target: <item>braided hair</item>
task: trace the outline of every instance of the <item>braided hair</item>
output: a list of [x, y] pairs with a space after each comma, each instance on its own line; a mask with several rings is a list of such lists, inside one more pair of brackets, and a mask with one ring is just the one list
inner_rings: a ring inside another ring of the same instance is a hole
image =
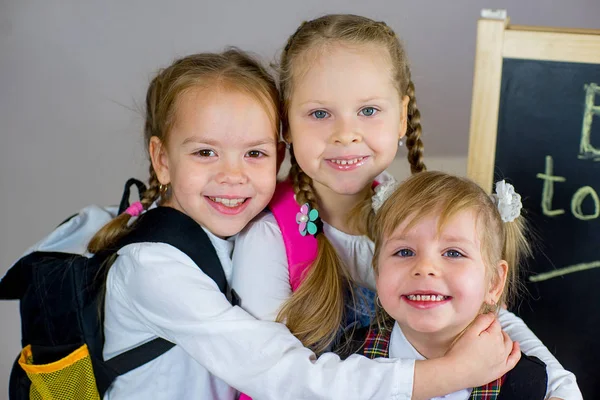
[[[330, 43], [369, 44], [382, 45], [389, 54], [392, 66], [393, 79], [400, 97], [408, 96], [407, 117], [407, 140], [408, 158], [412, 173], [424, 171], [420, 116], [415, 97], [415, 89], [404, 48], [395, 33], [385, 23], [354, 15], [327, 15], [307, 22], [303, 22], [288, 40], [280, 58], [280, 91], [282, 102], [282, 134], [286, 141], [290, 139], [288, 112], [294, 88], [294, 79], [309, 67], [303, 61], [307, 52]], [[316, 236], [318, 243], [318, 254], [301, 285], [284, 304], [276, 320], [286, 323], [289, 329], [307, 346], [318, 352], [325, 350], [335, 338], [343, 319], [345, 290], [352, 283], [334, 247], [321, 231]], [[318, 208], [318, 199], [311, 178], [298, 166], [292, 145], [290, 149], [291, 161], [290, 178], [299, 204], [309, 203], [311, 207]], [[370, 206], [370, 197], [357, 207], [350, 215], [349, 225], [357, 227], [359, 232], [367, 234], [374, 216]]]

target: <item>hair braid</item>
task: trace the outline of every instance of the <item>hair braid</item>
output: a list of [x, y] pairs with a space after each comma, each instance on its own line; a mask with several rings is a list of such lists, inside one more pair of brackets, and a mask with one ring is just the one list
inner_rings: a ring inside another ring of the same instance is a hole
[[[108, 223], [98, 231], [90, 241], [88, 245], [88, 251], [92, 253], [96, 253], [101, 250], [113, 247], [130, 229], [129, 226], [130, 215], [126, 213], [122, 213]], [[151, 165], [150, 168], [150, 175], [148, 188], [143, 194], [140, 201], [144, 209], [148, 209], [152, 204], [160, 195], [160, 184]]]
[[[388, 53], [391, 77], [400, 98], [406, 95], [410, 97], [407, 112], [407, 137], [408, 159], [413, 173], [425, 170], [421, 137], [420, 115], [414, 96], [414, 86], [411, 82], [407, 56], [403, 45], [395, 33], [387, 24], [359, 16], [347, 15], [327, 15], [302, 24], [289, 38], [281, 54], [279, 66], [279, 83], [281, 100], [282, 132], [283, 138], [292, 143], [288, 115], [298, 77], [303, 76], [318, 56], [327, 51], [330, 44], [346, 44], [372, 47], [378, 46]], [[293, 333], [307, 346], [318, 349], [332, 340], [342, 320], [345, 285], [351, 282], [335, 250], [323, 233], [316, 235], [319, 245], [318, 254], [302, 284], [284, 305], [278, 316], [278, 320], [285, 322]], [[303, 172], [291, 151], [290, 178], [299, 204], [309, 203], [313, 208], [317, 205], [318, 195], [315, 191], [310, 177]], [[373, 229], [374, 214], [371, 207], [368, 198], [348, 215], [348, 224], [359, 232], [369, 234]]]
[[[297, 290], [293, 294], [283, 305], [277, 317], [277, 321], [286, 323], [291, 332], [306, 346], [313, 349], [317, 354], [325, 351], [335, 338], [343, 320], [344, 310], [344, 293], [349, 281], [345, 271], [335, 249], [322, 231], [316, 235], [318, 246], [317, 256]], [[317, 207], [317, 199], [312, 186], [312, 180], [299, 168], [291, 148], [291, 164], [290, 175], [296, 196], [296, 200], [300, 204], [308, 203], [312, 207]], [[315, 287], [322, 288], [317, 292], [313, 291]]]
[[406, 93], [409, 98], [407, 121], [407, 132], [406, 136], [408, 153], [407, 157], [411, 167], [411, 173], [415, 173], [425, 171], [426, 167], [423, 161], [423, 154], [424, 146], [421, 139], [422, 130], [420, 120], [420, 111], [418, 110], [415, 95], [415, 89], [413, 81], [410, 79]]
[[[160, 189], [161, 185], [154, 170], [151, 165], [149, 169], [150, 177], [148, 181], [148, 186], [147, 190], [143, 193], [142, 198], [140, 201], [144, 207], [144, 209], [147, 209], [160, 197], [161, 193]], [[161, 198], [161, 202], [165, 200], [165, 198]]]
[[312, 185], [312, 180], [300, 167], [296, 161], [292, 146], [290, 149], [291, 164], [290, 175], [298, 204], [308, 203], [312, 209], [318, 207], [317, 195], [314, 192]]

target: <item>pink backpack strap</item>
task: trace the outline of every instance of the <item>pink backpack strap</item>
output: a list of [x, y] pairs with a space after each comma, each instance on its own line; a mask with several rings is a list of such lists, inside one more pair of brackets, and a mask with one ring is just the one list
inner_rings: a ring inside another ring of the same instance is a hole
[[[293, 187], [290, 180], [286, 179], [278, 184], [269, 206], [280, 228], [285, 246], [288, 263], [289, 277], [292, 291], [296, 290], [302, 281], [308, 269], [316, 258], [318, 247], [317, 239], [313, 236], [308, 234], [303, 237], [300, 233], [298, 224], [296, 220], [296, 215], [300, 209], [300, 205], [295, 201]], [[376, 181], [372, 183], [374, 188], [380, 183]]]
[[[296, 214], [300, 211], [300, 207], [295, 200], [293, 187], [289, 179], [278, 183], [273, 197], [269, 205], [281, 231], [286, 251], [288, 265], [289, 277], [292, 291], [295, 291], [301, 283], [305, 273], [316, 258], [317, 254], [318, 246], [316, 238], [311, 235], [302, 236], [299, 230], [299, 226], [296, 220]], [[252, 400], [250, 397], [242, 393], [238, 400]]]
[[[294, 292], [301, 283], [306, 272], [314, 260], [316, 259], [318, 247], [317, 239], [313, 236], [308, 234], [305, 237], [300, 234], [298, 223], [296, 221], [296, 215], [300, 209], [300, 205], [295, 201], [293, 187], [289, 179], [278, 183], [273, 197], [269, 206], [278, 224], [281, 231], [286, 251], [291, 288]], [[252, 400], [250, 397], [242, 393], [238, 400]], [[374, 182], [373, 187], [377, 186], [379, 182]]]
[[299, 212], [300, 208], [294, 197], [294, 191], [290, 180], [286, 179], [285, 181], [278, 183], [273, 197], [269, 206], [278, 224], [281, 231], [286, 251], [291, 288], [294, 292], [301, 283], [305, 273], [316, 258], [318, 246], [316, 238], [311, 235], [302, 236], [299, 230], [299, 226], [296, 220], [296, 214]]

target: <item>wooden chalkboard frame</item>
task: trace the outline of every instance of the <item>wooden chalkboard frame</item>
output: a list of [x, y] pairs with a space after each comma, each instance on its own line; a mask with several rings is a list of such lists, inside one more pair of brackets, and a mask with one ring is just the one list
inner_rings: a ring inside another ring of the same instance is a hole
[[467, 176], [479, 184], [490, 193], [493, 184], [502, 73], [503, 58], [508, 58], [600, 64], [600, 30], [556, 28], [530, 26], [510, 25], [508, 19], [489, 19], [483, 18], [478, 20], [474, 77], [470, 126], [470, 134], [468, 156]]

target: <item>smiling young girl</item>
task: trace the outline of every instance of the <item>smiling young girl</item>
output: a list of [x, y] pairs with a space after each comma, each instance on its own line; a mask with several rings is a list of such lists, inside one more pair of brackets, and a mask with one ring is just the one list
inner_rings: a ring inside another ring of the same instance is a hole
[[[180, 239], [192, 248], [202, 247], [215, 256], [194, 260], [178, 248], [162, 242], [148, 241], [121, 246], [113, 263], [107, 263], [104, 328], [105, 340], [102, 355], [106, 361], [161, 337], [175, 345], [168, 351], [145, 364], [117, 377], [104, 396], [105, 400], [134, 399], [199, 399], [234, 400], [240, 390], [262, 399], [337, 399], [396, 398], [406, 389], [404, 379], [409, 364], [402, 360], [371, 360], [358, 355], [341, 362], [335, 354], [324, 354], [318, 357], [291, 334], [284, 324], [256, 319], [230, 301], [214, 281], [195, 263], [222, 264], [225, 284], [231, 282], [233, 237], [267, 205], [275, 188], [276, 180], [279, 118], [278, 95], [275, 82], [258, 62], [241, 51], [231, 50], [220, 54], [204, 53], [181, 58], [158, 73], [148, 88], [144, 136], [150, 159], [149, 187], [140, 200], [97, 233], [88, 247], [93, 254], [112, 248], [133, 232], [158, 230], [175, 220], [182, 226], [200, 227], [206, 235], [195, 235], [186, 230]], [[475, 331], [489, 333], [470, 341], [471, 349], [499, 348], [489, 359], [490, 370], [468, 375], [473, 381], [511, 369], [519, 355], [508, 358], [513, 343], [504, 338], [499, 329], [488, 328], [491, 319], [483, 319]], [[440, 362], [428, 363], [433, 370], [461, 363], [468, 351], [454, 352]], [[148, 218], [158, 213], [169, 215], [161, 224], [148, 224]], [[440, 382], [440, 387], [456, 387], [455, 381]], [[358, 384], [359, 377], [369, 377], [370, 384]], [[417, 398], [427, 398], [428, 391], [420, 391]]]
[[[423, 172], [406, 179], [376, 211], [372, 234], [375, 245], [373, 264], [376, 276], [379, 318], [376, 325], [355, 332], [352, 343], [361, 347], [359, 353], [372, 357], [396, 357], [420, 359], [431, 359], [442, 357], [480, 313], [498, 313], [501, 304], [512, 304], [518, 288], [518, 269], [521, 261], [530, 251], [521, 214], [521, 199], [511, 185], [503, 181], [497, 183], [495, 195], [489, 196], [472, 181], [439, 172]], [[562, 395], [553, 382], [548, 382], [545, 364], [536, 358], [523, 355], [516, 368], [504, 376], [482, 387], [464, 389], [448, 395], [444, 399], [513, 399], [543, 400], [553, 391], [552, 399], [571, 399], [582, 398], [578, 391]]]
[[[399, 145], [406, 145], [411, 172], [418, 173], [424, 170], [420, 116], [406, 50], [393, 30], [386, 23], [355, 15], [327, 15], [301, 24], [289, 38], [281, 55], [280, 74], [283, 138], [290, 144], [291, 167], [288, 179], [279, 183], [270, 206], [272, 213], [265, 213], [251, 223], [238, 237], [234, 254], [233, 286], [242, 299], [242, 307], [258, 318], [284, 322], [304, 344], [319, 353], [329, 350], [343, 331], [369, 324], [374, 308], [371, 295], [376, 287], [372, 267], [373, 243], [366, 234], [374, 216], [371, 204], [374, 187], [392, 178], [385, 171], [395, 158]], [[473, 381], [468, 375], [487, 370], [488, 355], [500, 350], [491, 346], [485, 354], [475, 357], [465, 354], [471, 368], [461, 374], [454, 367], [429, 369], [427, 360], [406, 364], [402, 394], [409, 397], [424, 393], [431, 396], [445, 392], [432, 390], [433, 385], [448, 381], [462, 387]], [[536, 356], [546, 362], [551, 380], [569, 393], [570, 375], [519, 318], [504, 309], [497, 318], [512, 340], [519, 341], [525, 353]]]

